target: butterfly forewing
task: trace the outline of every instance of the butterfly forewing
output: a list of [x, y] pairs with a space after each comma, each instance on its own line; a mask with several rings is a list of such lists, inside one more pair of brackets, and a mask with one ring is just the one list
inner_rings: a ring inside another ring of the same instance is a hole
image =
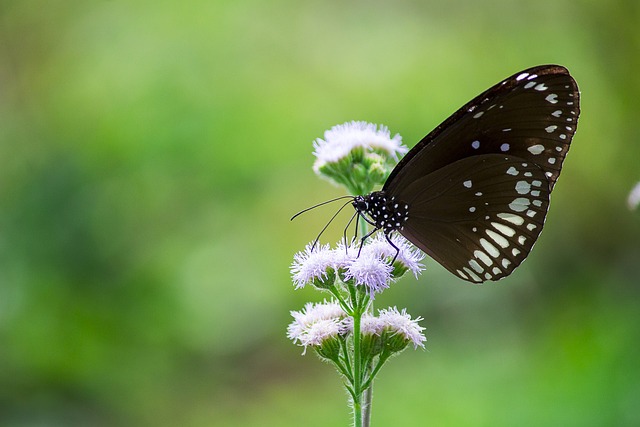
[[526, 258], [542, 229], [548, 207], [550, 190], [544, 171], [535, 164], [512, 156], [491, 154], [470, 157], [454, 162], [414, 182], [399, 192], [398, 197], [410, 205], [409, 217], [400, 233], [454, 274], [465, 280], [478, 283], [488, 280], [497, 280], [508, 275]]
[[550, 65], [536, 67], [517, 73], [479, 95], [460, 109], [420, 141], [402, 160], [392, 172], [382, 190], [391, 194], [419, 179], [462, 158], [485, 154], [505, 154], [536, 163], [545, 172], [551, 190], [555, 184], [576, 128], [579, 111], [579, 93], [576, 83], [563, 66]]

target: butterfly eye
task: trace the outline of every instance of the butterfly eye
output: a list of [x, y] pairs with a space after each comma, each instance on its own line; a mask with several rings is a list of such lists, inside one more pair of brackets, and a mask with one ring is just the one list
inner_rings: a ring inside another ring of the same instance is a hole
[[353, 206], [356, 211], [361, 212], [367, 212], [368, 208], [368, 204], [364, 197], [360, 196], [356, 196], [352, 203]]

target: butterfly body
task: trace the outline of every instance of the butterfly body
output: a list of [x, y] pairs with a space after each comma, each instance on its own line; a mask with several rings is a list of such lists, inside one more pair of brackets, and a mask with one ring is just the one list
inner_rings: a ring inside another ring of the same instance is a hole
[[374, 226], [376, 230], [380, 229], [387, 235], [394, 231], [400, 231], [408, 218], [408, 213], [409, 205], [403, 201], [394, 196], [388, 197], [384, 191], [377, 191], [365, 196], [356, 196], [352, 204], [356, 210], [361, 214], [367, 214], [369, 217], [369, 222]]
[[390, 233], [398, 232], [457, 276], [473, 283], [500, 279], [510, 274], [528, 255], [542, 230], [548, 209], [550, 194], [557, 180], [576, 128], [579, 112], [579, 90], [566, 68], [555, 65], [545, 65], [524, 70], [495, 85], [466, 104], [425, 137], [397, 164], [380, 191], [354, 198], [353, 205], [359, 216], [363, 217], [377, 230], [382, 230], [389, 240]]

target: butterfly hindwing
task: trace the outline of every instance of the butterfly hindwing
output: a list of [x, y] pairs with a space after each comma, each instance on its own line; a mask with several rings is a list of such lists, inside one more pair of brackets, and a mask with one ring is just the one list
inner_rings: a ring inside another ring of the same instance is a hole
[[465, 280], [478, 283], [488, 280], [497, 280], [508, 275], [526, 258], [542, 229], [549, 204], [550, 189], [548, 180], [543, 170], [533, 163], [512, 156], [491, 154], [465, 158], [443, 167], [412, 184], [398, 193], [398, 197], [410, 205], [409, 216], [400, 233], [454, 274]]

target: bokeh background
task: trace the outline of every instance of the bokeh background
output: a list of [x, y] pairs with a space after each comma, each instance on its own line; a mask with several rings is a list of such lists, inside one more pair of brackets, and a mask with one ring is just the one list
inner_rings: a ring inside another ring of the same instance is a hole
[[[640, 2], [633, 0], [449, 1], [292, 1], [4, 0], [0, 6], [0, 426], [345, 426], [351, 423], [344, 390], [332, 368], [288, 342], [284, 334], [292, 311], [324, 297], [310, 289], [293, 291], [288, 269], [293, 255], [312, 239], [333, 212], [330, 206], [289, 222], [296, 210], [345, 193], [312, 174], [312, 141], [333, 125], [354, 119], [386, 124], [410, 146], [466, 101], [506, 76], [532, 65], [557, 62], [569, 68], [581, 87], [583, 112], [577, 134], [555, 192], [546, 228], [528, 260], [509, 279], [476, 287], [458, 280], [430, 259], [420, 280], [405, 277], [377, 300], [376, 305], [406, 307], [413, 316], [423, 316], [428, 340], [426, 351], [408, 351], [388, 363], [376, 381], [372, 425], [489, 426], [640, 426], [640, 216], [626, 208], [626, 195], [640, 178]], [[342, 226], [329, 230], [326, 242], [338, 241]]]

